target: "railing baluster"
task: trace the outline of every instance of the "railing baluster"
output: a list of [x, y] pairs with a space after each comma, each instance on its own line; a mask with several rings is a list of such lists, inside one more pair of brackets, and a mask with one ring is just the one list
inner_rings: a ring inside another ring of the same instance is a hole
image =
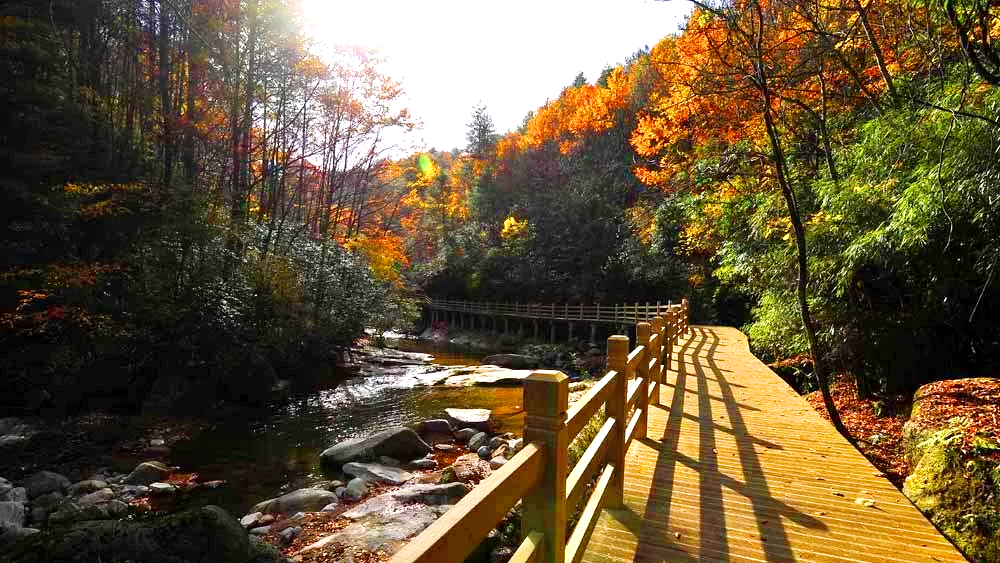
[[664, 319], [657, 314], [652, 320], [651, 323], [653, 333], [658, 335], [657, 342], [651, 351], [654, 357], [657, 361], [658, 366], [655, 373], [650, 374], [651, 381], [655, 383], [653, 394], [650, 399], [651, 403], [655, 405], [660, 405], [660, 389], [663, 384], [663, 375], [665, 371], [663, 366], [665, 334], [664, 325]]
[[640, 379], [639, 389], [639, 399], [636, 405], [636, 409], [641, 409], [641, 416], [639, 422], [639, 429], [636, 435], [637, 439], [644, 439], [646, 436], [646, 429], [648, 416], [649, 361], [652, 356], [649, 347], [649, 342], [651, 334], [651, 325], [646, 322], [641, 322], [636, 325], [636, 336], [637, 346], [643, 346], [643, 353], [640, 358], [637, 375]]
[[615, 419], [618, 423], [612, 438], [608, 453], [608, 463], [615, 466], [615, 472], [608, 489], [608, 507], [617, 508], [623, 506], [624, 482], [624, 467], [627, 418], [626, 417], [626, 401], [627, 385], [629, 380], [628, 355], [629, 340], [627, 336], [619, 335], [613, 335], [608, 338], [607, 345], [607, 354], [608, 370], [616, 371], [616, 378], [606, 405], [607, 417]]

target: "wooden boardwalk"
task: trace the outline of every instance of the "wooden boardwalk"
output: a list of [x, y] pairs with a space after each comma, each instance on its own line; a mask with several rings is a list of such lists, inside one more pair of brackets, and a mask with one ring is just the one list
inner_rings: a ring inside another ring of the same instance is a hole
[[[890, 482], [771, 370], [750, 354], [745, 335], [733, 328], [695, 326], [674, 349], [676, 359], [661, 390], [660, 405], [650, 405], [647, 438], [634, 440], [626, 456], [624, 509], [603, 510], [583, 558], [586, 563], [634, 562], [782, 562], [805, 561], [824, 563], [863, 562], [882, 563], [962, 562], [967, 561]], [[859, 498], [875, 500], [874, 507], [856, 503]]]

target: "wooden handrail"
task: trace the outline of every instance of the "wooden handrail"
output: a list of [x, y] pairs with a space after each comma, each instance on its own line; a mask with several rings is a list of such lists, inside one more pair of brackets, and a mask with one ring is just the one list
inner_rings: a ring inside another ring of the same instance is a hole
[[435, 300], [427, 303], [428, 309], [493, 316], [503, 316], [550, 320], [569, 321], [573, 320], [623, 325], [636, 323], [658, 317], [663, 306], [658, 304], [586, 305], [582, 303], [576, 304], [565, 303], [560, 306], [555, 304], [480, 302], [449, 300]]
[[[518, 501], [522, 500], [522, 541], [510, 561], [520, 563], [579, 563], [602, 508], [623, 506], [623, 469], [627, 447], [633, 439], [645, 436], [649, 404], [659, 404], [659, 390], [666, 372], [670, 370], [673, 347], [688, 330], [688, 303], [685, 298], [680, 304], [627, 304], [611, 306], [512, 304], [435, 301], [459, 312], [544, 318], [570, 317], [577, 320], [607, 319], [622, 323], [636, 322], [636, 347], [630, 351], [628, 337], [615, 334], [607, 339], [607, 372], [571, 409], [568, 404], [568, 377], [560, 372], [536, 371], [524, 380], [525, 438], [527, 446], [391, 558], [391, 563], [461, 563]], [[574, 467], [568, 467], [568, 445], [603, 407], [607, 418]], [[576, 509], [594, 477], [597, 481], [570, 536], [566, 537], [567, 515]]]
[[484, 538], [518, 501], [539, 482], [545, 460], [544, 449], [537, 444], [529, 443], [507, 463], [480, 483], [454, 506], [398, 552], [392, 561], [430, 563], [444, 561], [461, 562], [474, 550], [479, 541], [469, 542], [470, 538]]

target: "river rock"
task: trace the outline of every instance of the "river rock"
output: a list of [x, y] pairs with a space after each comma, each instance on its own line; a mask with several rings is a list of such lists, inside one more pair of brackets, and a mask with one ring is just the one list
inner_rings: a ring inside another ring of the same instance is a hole
[[30, 499], [49, 492], [57, 491], [64, 494], [69, 488], [71, 483], [68, 478], [58, 473], [47, 471], [39, 471], [26, 478], [21, 484], [26, 489], [27, 495]]
[[502, 456], [496, 456], [489, 460], [491, 469], [495, 470], [498, 469], [507, 463], [508, 460]]
[[450, 472], [450, 479], [460, 482], [467, 483], [477, 483], [488, 476], [492, 472], [489, 464], [474, 453], [470, 453], [457, 458], [453, 464], [444, 470], [443, 478], [448, 478]]
[[74, 484], [69, 488], [69, 494], [72, 496], [80, 496], [95, 492], [108, 487], [108, 484], [102, 480], [89, 479], [87, 480], [81, 481]]
[[489, 440], [488, 444], [491, 449], [495, 449], [501, 445], [506, 445], [506, 441], [503, 437], [497, 436]]
[[420, 458], [412, 461], [408, 463], [408, 468], [416, 470], [432, 470], [437, 468], [438, 464], [437, 460], [426, 458]]
[[519, 370], [532, 370], [538, 368], [540, 361], [538, 358], [532, 356], [517, 354], [496, 354], [485, 357], [482, 361], [482, 364], [494, 365], [510, 369]]
[[66, 497], [59, 492], [55, 491], [34, 497], [31, 502], [33, 507], [41, 507], [51, 512], [61, 506], [70, 502]]
[[376, 463], [371, 463], [349, 462], [343, 466], [342, 470], [346, 473], [363, 479], [367, 482], [372, 483], [384, 483], [394, 485], [400, 485], [411, 479], [414, 475], [401, 469]]
[[491, 458], [492, 451], [489, 445], [483, 445], [477, 449], [477, 454], [481, 459], [488, 460]]
[[440, 434], [452, 434], [452, 427], [449, 421], [444, 419], [432, 419], [420, 422], [416, 427], [416, 431], [421, 434], [429, 433]]
[[305, 488], [293, 491], [279, 497], [260, 502], [253, 507], [252, 512], [273, 513], [292, 513], [300, 511], [317, 511], [337, 498], [336, 494], [322, 489]]
[[449, 505], [453, 504], [465, 496], [470, 489], [463, 483], [449, 483], [447, 484], [422, 484], [410, 486], [400, 490], [389, 493], [395, 500], [405, 503], [417, 502], [432, 505]]
[[471, 428], [463, 428], [453, 433], [455, 437], [459, 442], [466, 443], [474, 436], [478, 433], [478, 430]]
[[271, 530], [271, 526], [258, 526], [249, 530], [249, 534], [259, 536], [263, 536], [268, 534]]
[[258, 511], [244, 516], [239, 520], [240, 524], [246, 529], [253, 528], [258, 522], [263, 513]]
[[414, 504], [431, 505], [440, 506], [453, 504], [462, 498], [468, 492], [469, 487], [461, 483], [451, 483], [442, 485], [428, 484], [417, 485], [386, 493], [367, 500], [342, 513], [342, 517], [351, 520], [361, 520], [373, 514], [410, 510]]
[[27, 491], [24, 487], [12, 487], [4, 491], [0, 491], [0, 501], [7, 501], [24, 502], [28, 500]]
[[161, 482], [156, 482], [149, 484], [150, 493], [156, 495], [164, 495], [171, 494], [177, 491], [177, 487], [173, 484]]
[[368, 488], [364, 479], [359, 478], [355, 478], [349, 481], [341, 498], [351, 501], [359, 500], [368, 494]]
[[371, 552], [382, 551], [390, 555], [394, 553], [408, 540], [424, 529], [467, 493], [469, 488], [459, 482], [447, 485], [417, 485], [379, 495], [362, 503], [343, 513], [341, 517], [354, 522], [345, 528], [307, 546], [297, 553], [303, 554], [327, 546], [337, 545], [358, 548]]
[[25, 506], [23, 502], [4, 501], [0, 503], [0, 527], [7, 528], [18, 528], [23, 527], [25, 520]]
[[304, 554], [328, 546], [337, 545], [355, 547], [371, 552], [383, 552], [388, 555], [394, 554], [410, 539], [420, 533], [449, 508], [448, 506], [431, 506], [417, 504], [406, 508], [406, 510], [389, 510], [372, 513], [352, 523], [346, 527], [303, 548], [297, 553]]
[[439, 374], [425, 376], [431, 379], [435, 385], [457, 386], [484, 386], [495, 387], [518, 386], [523, 385], [523, 380], [532, 374], [533, 370], [513, 370], [491, 365], [476, 366], [459, 368], [451, 368]]
[[301, 526], [293, 526], [284, 529], [278, 534], [282, 542], [287, 545], [291, 543], [294, 539], [300, 535], [303, 529]]
[[449, 444], [440, 443], [434, 445], [434, 449], [439, 452], [447, 453], [452, 452], [456, 450], [456, 446]]
[[334, 512], [340, 509], [341, 506], [339, 502], [335, 501], [329, 504], [321, 509], [321, 512]]
[[379, 456], [377, 461], [383, 465], [394, 467], [398, 467], [401, 465], [400, 461], [394, 458], [389, 457], [385, 456]]
[[25, 443], [38, 432], [32, 425], [20, 419], [12, 417], [0, 418], [0, 449], [10, 446], [16, 446]]
[[338, 443], [321, 453], [320, 457], [323, 464], [329, 466], [339, 466], [352, 461], [367, 461], [376, 459], [380, 456], [385, 456], [397, 459], [414, 459], [425, 455], [431, 452], [431, 447], [421, 439], [419, 435], [409, 428], [400, 427], [384, 431], [367, 438], [350, 440]]
[[77, 499], [76, 502], [80, 507], [85, 507], [109, 501], [115, 498], [115, 494], [113, 490], [109, 488], [105, 488], [85, 495]]
[[523, 437], [510, 441], [510, 450], [511, 456], [519, 452], [523, 449], [524, 443]]
[[445, 410], [448, 417], [454, 425], [461, 427], [469, 427], [478, 429], [482, 431], [489, 431], [492, 426], [492, 412], [488, 409], [470, 409], [448, 408]]
[[346, 486], [340, 486], [342, 487], [337, 487], [334, 491], [335, 495], [339, 498], [337, 499], [342, 499], [345, 497], [347, 490]]
[[479, 432], [470, 438], [467, 444], [467, 448], [471, 451], [476, 451], [482, 446], [487, 444], [489, 437], [485, 432]]
[[0, 547], [5, 543], [12, 543], [29, 536], [40, 532], [40, 529], [29, 527], [10, 527], [0, 526]]
[[124, 484], [135, 485], [149, 485], [167, 478], [172, 471], [172, 468], [158, 461], [147, 461], [139, 464], [124, 480]]

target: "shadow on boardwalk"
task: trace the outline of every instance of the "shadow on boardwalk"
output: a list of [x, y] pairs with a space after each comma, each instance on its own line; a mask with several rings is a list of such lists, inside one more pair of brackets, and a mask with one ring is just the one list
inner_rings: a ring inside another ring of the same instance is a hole
[[[674, 351], [674, 362], [660, 393], [660, 405], [651, 405], [647, 438], [634, 442], [627, 454], [625, 508], [604, 511], [583, 560], [591, 563], [615, 561], [674, 562], [736, 561], [778, 563], [801, 561], [964, 561], [954, 548], [885, 480], [875, 478], [871, 466], [770, 370], [749, 354], [744, 336], [733, 328], [696, 326]], [[851, 502], [861, 486], [890, 510], [865, 508]], [[898, 537], [899, 529], [912, 529], [912, 539]], [[916, 544], [927, 553], [916, 555], [911, 548]]]

